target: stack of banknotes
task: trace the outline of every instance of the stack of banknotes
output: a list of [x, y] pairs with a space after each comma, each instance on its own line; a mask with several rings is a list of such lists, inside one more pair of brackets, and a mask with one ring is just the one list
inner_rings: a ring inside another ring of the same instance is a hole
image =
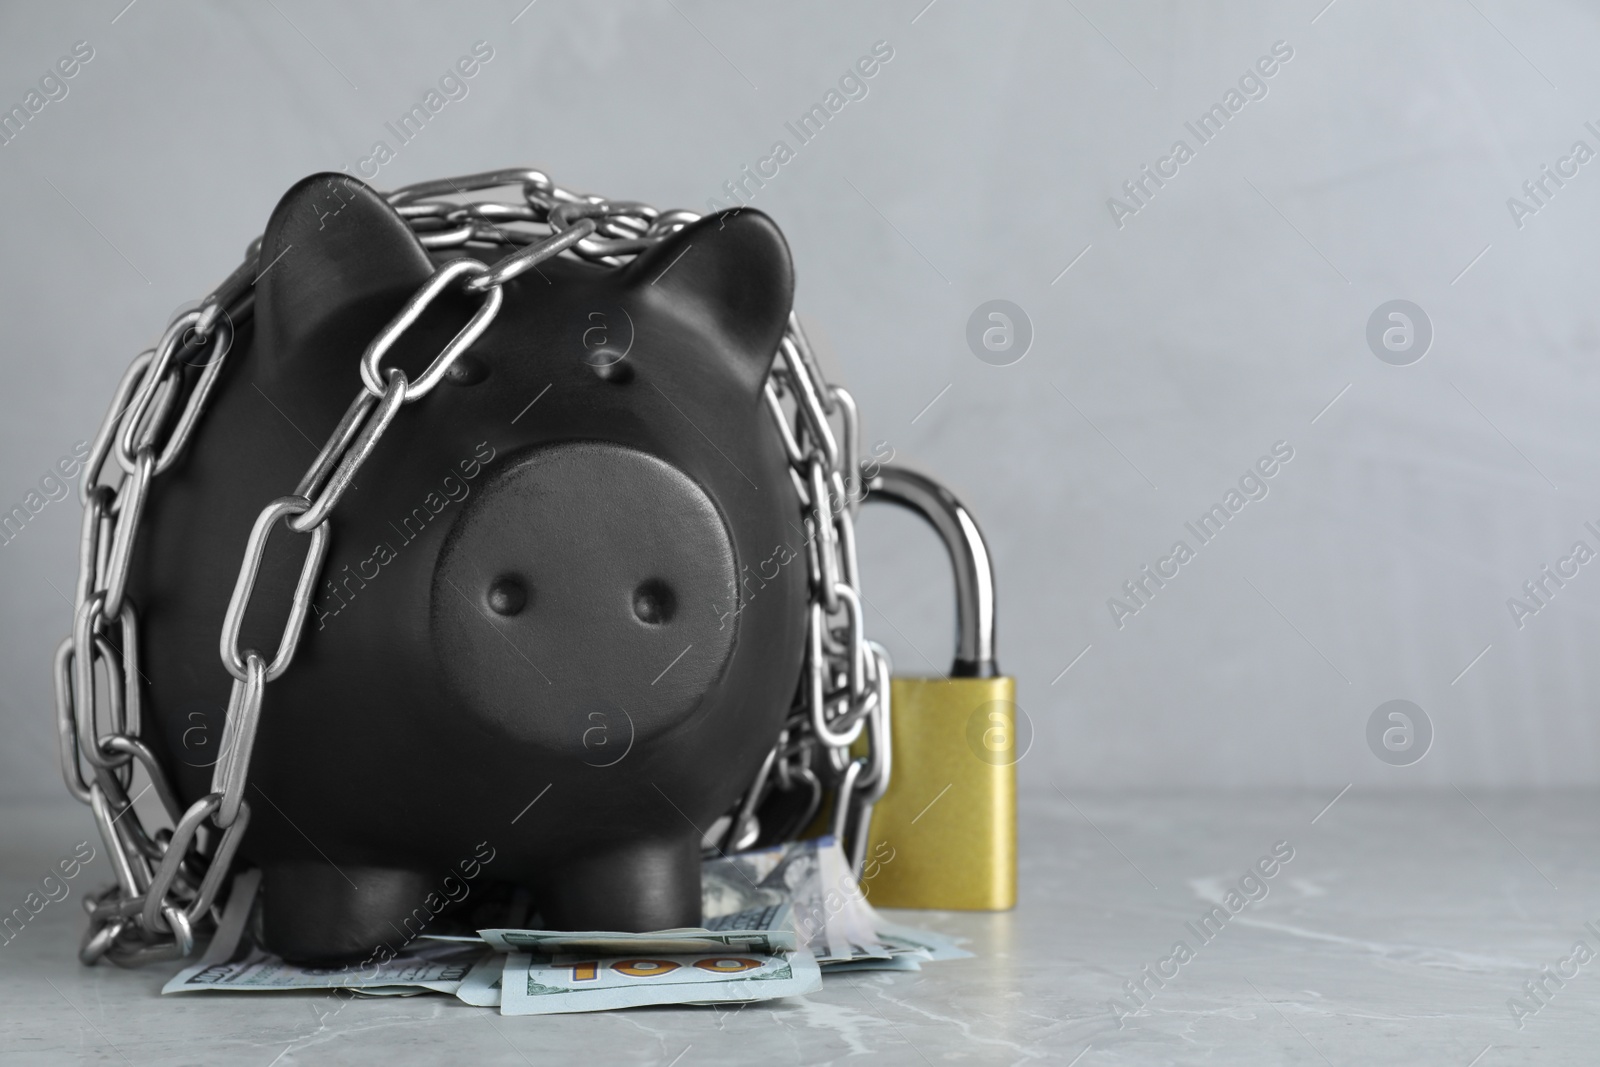
[[217, 932], [200, 960], [171, 978], [163, 994], [219, 990], [334, 990], [369, 996], [451, 993], [467, 1005], [498, 1007], [505, 1016], [595, 1011], [649, 1005], [745, 1002], [801, 995], [820, 990], [824, 974], [861, 970], [918, 970], [923, 962], [971, 956], [945, 936], [889, 922], [870, 907], [836, 842], [827, 837], [709, 859], [702, 868], [704, 926], [642, 933], [494, 928], [459, 934], [423, 934], [361, 964], [326, 969], [291, 964], [260, 948], [254, 937], [259, 872], [247, 870], [237, 878]]

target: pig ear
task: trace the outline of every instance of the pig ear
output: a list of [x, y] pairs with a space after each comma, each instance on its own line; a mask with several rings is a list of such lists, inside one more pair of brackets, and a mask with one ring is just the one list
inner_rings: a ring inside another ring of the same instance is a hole
[[794, 284], [793, 267], [788, 245], [775, 223], [761, 211], [738, 208], [712, 214], [690, 225], [634, 261], [628, 268], [630, 284], [646, 299], [726, 342], [734, 355], [734, 370], [753, 395], [762, 388], [792, 308]]
[[258, 270], [256, 320], [267, 353], [286, 359], [334, 313], [352, 305], [377, 301], [394, 305], [383, 312], [391, 315], [434, 270], [425, 252], [404, 221], [374, 190], [348, 175], [330, 172], [311, 175], [292, 186], [276, 206], [262, 238]]

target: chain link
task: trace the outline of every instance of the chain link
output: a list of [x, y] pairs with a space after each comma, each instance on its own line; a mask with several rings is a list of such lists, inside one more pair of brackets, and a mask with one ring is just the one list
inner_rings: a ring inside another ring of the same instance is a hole
[[[204, 412], [237, 330], [252, 315], [261, 241], [253, 241], [242, 264], [196, 308], [172, 319], [155, 348], [139, 354], [124, 374], [90, 449], [81, 489], [84, 506], [73, 628], [54, 658], [56, 716], [63, 775], [70, 794], [90, 806], [110, 855], [117, 883], [87, 901], [90, 920], [79, 959], [129, 965], [187, 955], [218, 921], [216, 906], [251, 815], [244, 793], [265, 687], [290, 668], [330, 542], [332, 511], [403, 405], [423, 399], [498, 315], [505, 283], [557, 254], [619, 267], [699, 218], [698, 214], [574, 193], [534, 168], [517, 168], [420, 183], [386, 195], [426, 248], [515, 248], [491, 265], [466, 257], [443, 263], [368, 346], [360, 361], [360, 390], [293, 493], [267, 503], [253, 524], [219, 638], [220, 661], [233, 680], [211, 792], [182, 809], [164, 769], [143, 742], [137, 610], [126, 594], [128, 568], [152, 483], [181, 459]], [[888, 786], [889, 772], [889, 656], [865, 636], [852, 519], [860, 500], [859, 429], [855, 402], [844, 389], [827, 384], [793, 312], [763, 394], [787, 457], [806, 535], [809, 598], [804, 668], [785, 727], [752, 783], [726, 818], [720, 848], [745, 848], [761, 837], [791, 838], [811, 823], [832, 791], [831, 826], [860, 872], [872, 806]], [[284, 630], [273, 658], [238, 643], [267, 541], [278, 528], [310, 538]], [[381, 359], [437, 295], [452, 286], [484, 298], [477, 312], [414, 382]], [[801, 789], [802, 802], [782, 827], [760, 825], [767, 800]], [[152, 830], [133, 802], [152, 789], [170, 827]], [[521, 192], [513, 202], [472, 198], [475, 193], [511, 187]], [[131, 797], [137, 767], [149, 783]]]

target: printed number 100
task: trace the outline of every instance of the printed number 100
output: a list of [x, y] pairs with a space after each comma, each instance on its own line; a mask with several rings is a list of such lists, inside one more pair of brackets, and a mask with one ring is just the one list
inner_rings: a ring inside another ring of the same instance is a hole
[[[610, 963], [610, 969], [624, 975], [639, 978], [659, 977], [680, 968], [681, 964], [673, 960], [650, 959], [625, 959]], [[741, 957], [712, 957], [694, 961], [693, 967], [719, 974], [733, 974], [761, 967], [760, 961]], [[575, 982], [591, 981], [598, 978], [601, 965], [599, 961], [587, 961], [571, 965]]]

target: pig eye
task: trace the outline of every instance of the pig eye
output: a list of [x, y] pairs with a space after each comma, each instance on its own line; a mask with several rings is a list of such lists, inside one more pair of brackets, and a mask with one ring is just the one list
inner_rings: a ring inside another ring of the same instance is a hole
[[516, 577], [507, 575], [496, 579], [489, 588], [487, 598], [490, 609], [501, 616], [513, 616], [522, 611], [528, 600], [527, 589]]
[[633, 592], [633, 609], [636, 616], [641, 622], [653, 625], [668, 622], [673, 617], [676, 607], [676, 599], [671, 589], [660, 579], [651, 579], [644, 582]]

